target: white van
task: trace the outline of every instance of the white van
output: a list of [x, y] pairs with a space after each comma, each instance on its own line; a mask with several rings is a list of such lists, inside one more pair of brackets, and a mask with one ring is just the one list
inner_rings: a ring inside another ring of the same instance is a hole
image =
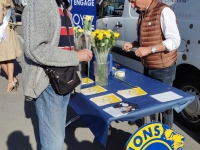
[[[160, 0], [169, 5], [174, 11], [177, 17], [178, 21], [178, 27], [180, 32], [181, 38], [181, 44], [178, 49], [177, 68], [176, 78], [174, 82], [174, 86], [184, 91], [196, 96], [196, 100], [191, 104], [185, 108], [182, 112], [177, 115], [182, 123], [190, 129], [196, 131], [200, 131], [200, 0]], [[138, 16], [134, 9], [131, 8], [130, 3], [126, 0], [109, 0], [100, 2], [99, 11], [99, 18], [97, 21], [97, 28], [104, 29], [110, 29], [118, 32], [121, 34], [120, 38], [112, 50], [113, 57], [114, 61], [118, 62], [126, 66], [142, 73], [143, 71], [143, 67], [139, 58], [135, 56], [134, 52], [127, 53], [122, 51], [122, 46], [124, 42], [131, 42], [137, 39], [136, 31], [136, 27]], [[107, 12], [108, 5], [113, 5], [114, 9], [111, 14]]]

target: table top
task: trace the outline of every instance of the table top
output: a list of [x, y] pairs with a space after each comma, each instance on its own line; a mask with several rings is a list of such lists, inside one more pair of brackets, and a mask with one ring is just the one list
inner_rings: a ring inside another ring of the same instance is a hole
[[[195, 99], [195, 97], [191, 95], [180, 90], [170, 86], [164, 83], [150, 78], [142, 74], [130, 69], [126, 68], [125, 71], [126, 76], [122, 79], [134, 86], [138, 86], [148, 93], [145, 95], [127, 99], [123, 97], [116, 93], [118, 90], [122, 90], [131, 88], [130, 86], [119, 80], [110, 74], [109, 76], [108, 85], [103, 87], [108, 91], [100, 93], [86, 96], [79, 92], [76, 96], [72, 97], [69, 103], [70, 105], [90, 129], [98, 140], [104, 145], [106, 145], [107, 135], [110, 123], [115, 120], [124, 121], [134, 121], [140, 118], [147, 116], [173, 108], [178, 112], [182, 111], [183, 109]], [[97, 96], [101, 96], [109, 93], [113, 93], [119, 97], [124, 101], [139, 104], [139, 110], [131, 112], [126, 115], [122, 116], [116, 118], [103, 111], [104, 108], [115, 105], [116, 104], [111, 104], [103, 106], [98, 106], [89, 99]], [[161, 93], [171, 91], [183, 97], [179, 99], [167, 102], [160, 102], [149, 96], [152, 95]], [[95, 85], [95, 83], [82, 86], [82, 89], [90, 87]], [[93, 75], [91, 78], [94, 79]]]

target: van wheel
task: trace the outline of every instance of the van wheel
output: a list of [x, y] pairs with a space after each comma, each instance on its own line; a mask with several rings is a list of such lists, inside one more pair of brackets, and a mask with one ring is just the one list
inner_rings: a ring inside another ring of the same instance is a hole
[[191, 130], [196, 131], [200, 131], [200, 79], [199, 79], [196, 77], [191, 75], [180, 79], [181, 80], [176, 81], [174, 86], [190, 94], [195, 96], [195, 100], [182, 111], [180, 113], [176, 113], [181, 123], [185, 126]]

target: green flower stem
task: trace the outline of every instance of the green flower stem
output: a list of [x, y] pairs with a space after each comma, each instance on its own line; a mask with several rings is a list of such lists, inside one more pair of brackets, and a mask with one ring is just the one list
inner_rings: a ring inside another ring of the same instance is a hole
[[88, 63], [88, 67], [87, 78], [88, 76], [87, 81], [87, 85], [88, 83], [89, 76], [90, 72], [90, 61], [86, 62]]
[[105, 85], [105, 76], [106, 78], [105, 73], [105, 68], [106, 66], [105, 65], [101, 65], [100, 68], [100, 72], [99, 79], [102, 85]]

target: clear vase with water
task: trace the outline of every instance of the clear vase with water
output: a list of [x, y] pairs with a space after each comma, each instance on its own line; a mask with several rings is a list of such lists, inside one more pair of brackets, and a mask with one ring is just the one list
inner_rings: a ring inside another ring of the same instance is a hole
[[104, 86], [108, 85], [108, 77], [110, 70], [110, 68], [109, 61], [108, 61], [104, 63], [97, 63], [96, 61], [92, 62], [95, 64], [93, 64], [94, 68], [95, 82], [95, 84], [100, 86]]

